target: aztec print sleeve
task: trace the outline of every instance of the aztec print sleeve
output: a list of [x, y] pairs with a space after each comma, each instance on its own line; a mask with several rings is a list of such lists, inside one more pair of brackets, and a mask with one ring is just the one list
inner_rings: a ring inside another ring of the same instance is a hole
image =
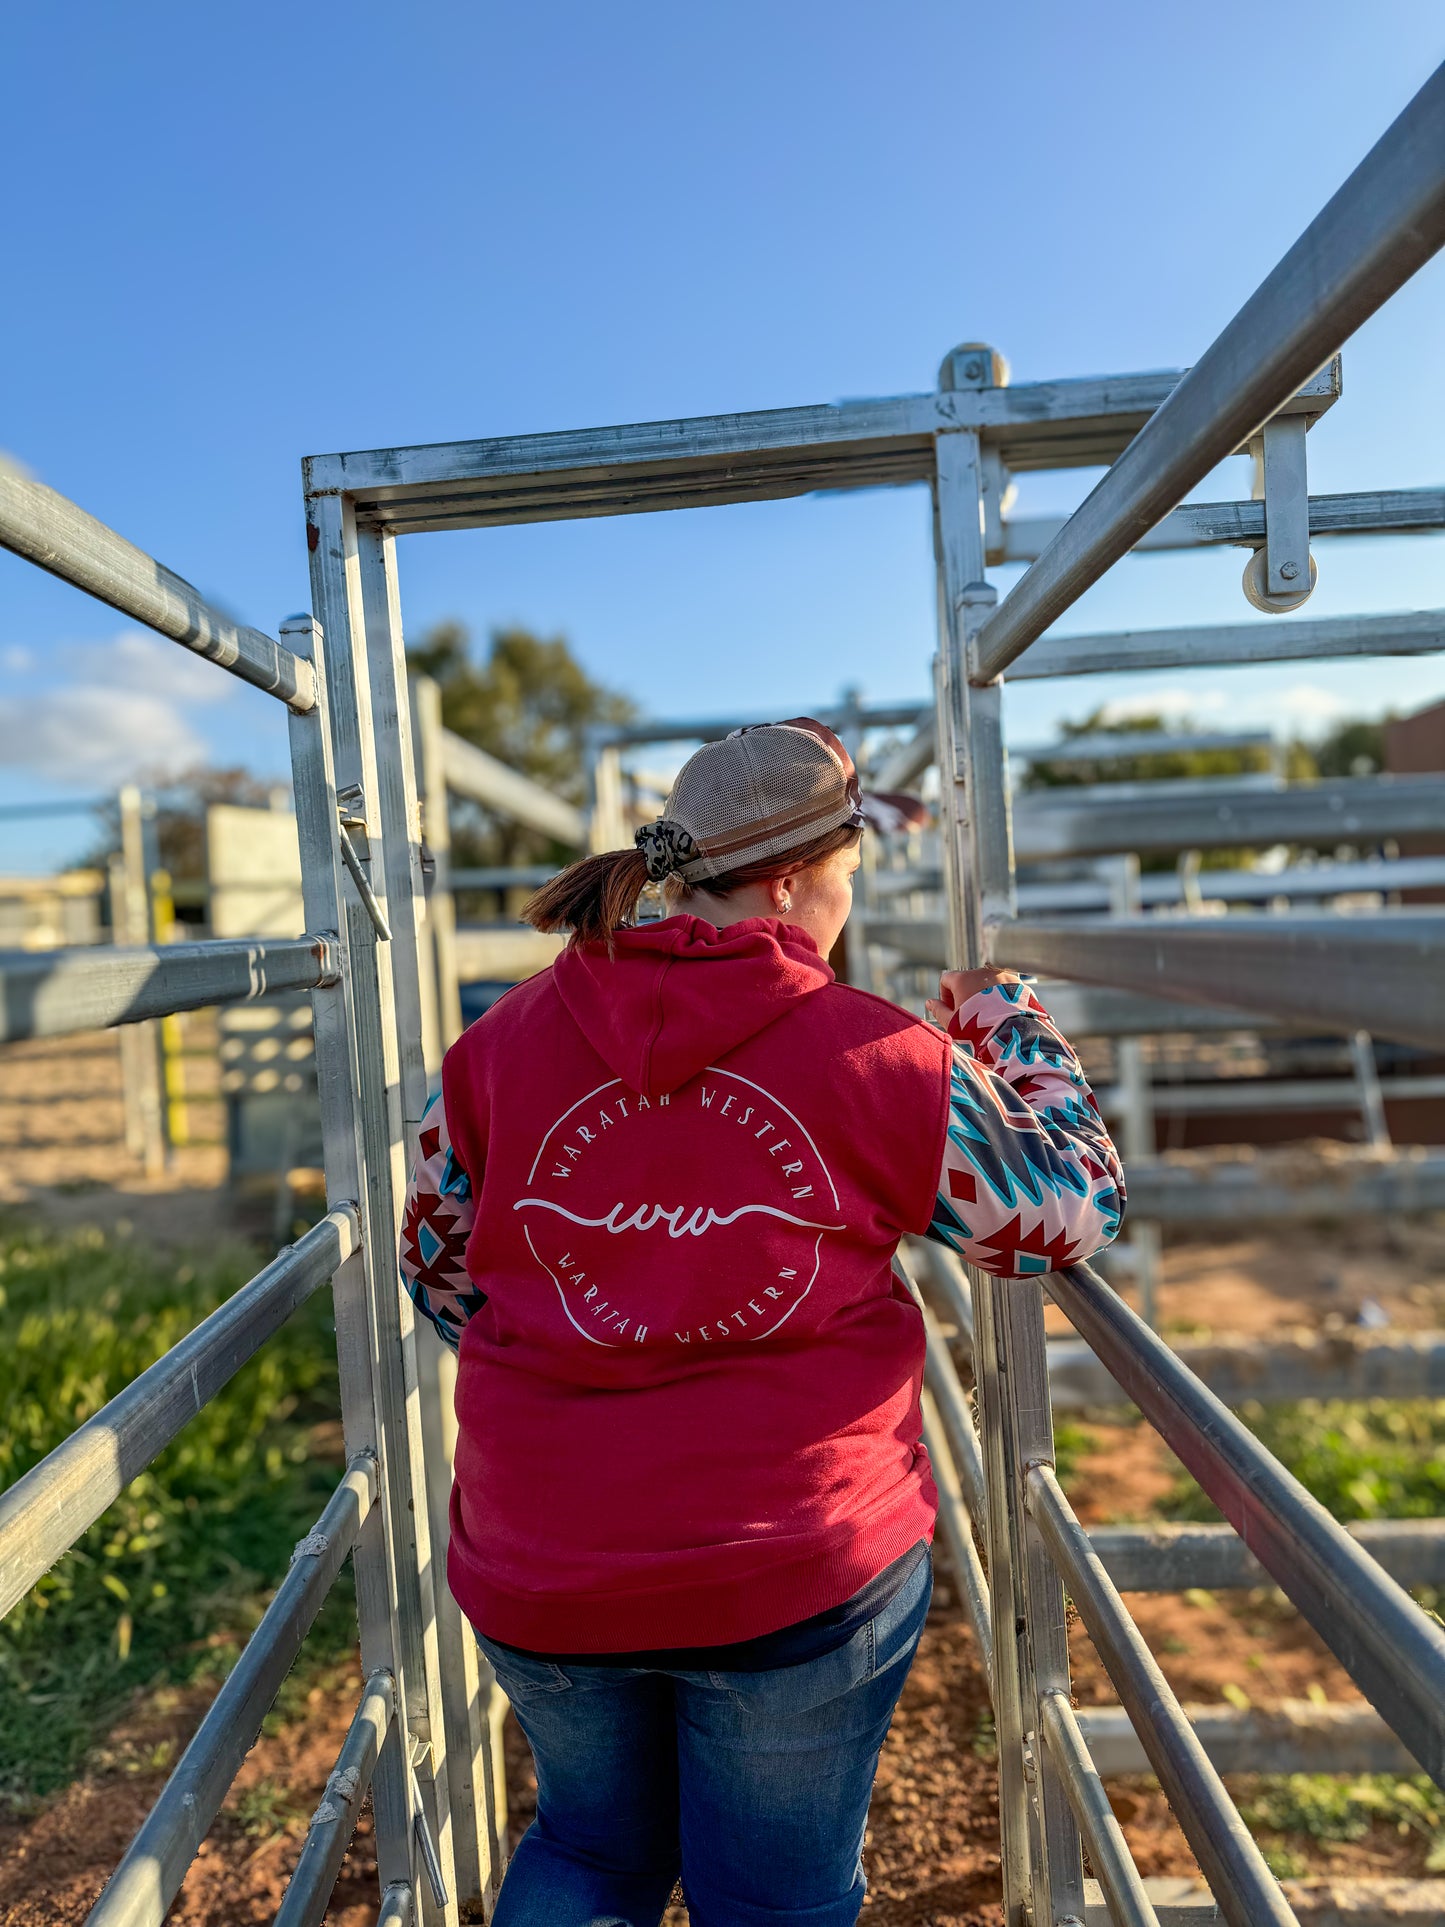
[[954, 1039], [949, 1122], [930, 1235], [985, 1271], [1006, 1277], [1046, 1273], [1089, 1257], [1113, 1238], [1121, 1221], [1125, 1193], [1121, 1164], [1074, 1052], [1025, 983], [993, 985], [965, 1001], [951, 1016], [947, 1032]]
[[429, 1104], [419, 1126], [415, 1159], [407, 1194], [399, 1254], [402, 1280], [418, 1311], [432, 1322], [443, 1342], [456, 1351], [463, 1326], [485, 1302], [466, 1270], [465, 1252], [476, 1213], [471, 1180], [456, 1158], [450, 1140], [441, 1092]]

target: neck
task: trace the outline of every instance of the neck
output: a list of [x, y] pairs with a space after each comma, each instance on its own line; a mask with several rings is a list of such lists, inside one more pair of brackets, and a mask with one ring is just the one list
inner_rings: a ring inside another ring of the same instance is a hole
[[676, 906], [679, 911], [696, 916], [722, 929], [732, 924], [755, 918], [774, 918], [780, 915], [766, 884], [755, 884], [742, 887], [726, 896], [716, 896], [704, 890], [694, 888]]

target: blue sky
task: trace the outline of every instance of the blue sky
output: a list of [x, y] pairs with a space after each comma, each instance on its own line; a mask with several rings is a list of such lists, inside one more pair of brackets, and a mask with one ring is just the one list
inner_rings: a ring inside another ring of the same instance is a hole
[[[1206, 12], [1125, 1], [994, 9], [929, 0], [733, 0], [727, 7], [557, 4], [219, 8], [77, 0], [11, 17], [0, 87], [8, 298], [0, 311], [1, 447], [237, 612], [266, 629], [308, 600], [297, 466], [303, 453], [923, 390], [955, 340], [993, 340], [1021, 379], [1185, 365], [1201, 351], [1445, 54], [1445, 17], [1434, 0], [1217, 3]], [[591, 670], [655, 710], [793, 712], [857, 683], [878, 699], [922, 694], [934, 637], [925, 497], [905, 490], [404, 540], [399, 559], [408, 630], [443, 616], [564, 631]], [[273, 705], [7, 555], [0, 555], [0, 801], [91, 793], [131, 771], [212, 758], [284, 775], [285, 731]], [[1346, 347], [1344, 398], [1310, 438], [1314, 491], [1442, 483], [1444, 262], [1437, 260]], [[1020, 686], [1010, 703], [1010, 730], [1029, 742], [1101, 700], [1285, 728], [1445, 695], [1445, 664], [1415, 661]], [[1245, 619], [1238, 551], [1128, 560], [1069, 614], [1067, 630]], [[1445, 537], [1321, 545], [1313, 615], [1439, 604]], [[44, 868], [86, 840], [74, 818], [0, 833], [0, 870]], [[1093, 475], [1025, 478], [1019, 512], [1071, 506]], [[1203, 499], [1248, 493], [1238, 462], [1197, 491]]]

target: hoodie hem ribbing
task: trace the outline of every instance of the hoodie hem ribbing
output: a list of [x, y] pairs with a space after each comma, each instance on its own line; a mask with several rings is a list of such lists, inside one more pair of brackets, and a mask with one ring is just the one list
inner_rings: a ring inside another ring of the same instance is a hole
[[448, 1583], [464, 1615], [485, 1637], [535, 1653], [625, 1653], [729, 1645], [783, 1629], [843, 1604], [921, 1538], [932, 1540], [937, 1498], [930, 1478], [915, 1488], [910, 1503], [846, 1542], [823, 1553], [815, 1550], [770, 1571], [719, 1575], [693, 1584], [622, 1594], [580, 1593], [544, 1595], [513, 1590], [486, 1579], [453, 1543], [448, 1560]]

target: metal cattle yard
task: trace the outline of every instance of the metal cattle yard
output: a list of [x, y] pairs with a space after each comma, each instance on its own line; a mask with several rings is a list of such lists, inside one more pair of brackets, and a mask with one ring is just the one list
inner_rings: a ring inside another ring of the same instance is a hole
[[[1445, 69], [1434, 76], [1199, 362], [1189, 371], [1009, 385], [999, 358], [974, 345], [947, 356], [937, 392], [894, 399], [312, 458], [304, 467], [314, 613], [287, 620], [276, 639], [232, 622], [166, 569], [58, 495], [11, 472], [0, 476], [0, 542], [284, 703], [289, 719], [308, 935], [4, 958], [3, 1037], [65, 1033], [301, 987], [312, 992], [329, 1206], [325, 1218], [0, 1498], [0, 1608], [9, 1609], [305, 1298], [332, 1283], [347, 1459], [345, 1475], [91, 1916], [94, 1927], [159, 1927], [343, 1559], [355, 1561], [365, 1687], [277, 1920], [319, 1922], [368, 1785], [375, 1807], [381, 1922], [458, 1921], [494, 1899], [504, 1854], [497, 1735], [502, 1706], [442, 1578], [447, 1473], [442, 1381], [399, 1288], [394, 1259], [407, 1146], [456, 1011], [438, 1010], [435, 917], [429, 917], [395, 559], [398, 534], [785, 498], [817, 490], [923, 483], [933, 493], [940, 617], [936, 712], [903, 761], [938, 765], [949, 921], [933, 946], [964, 965], [995, 960], [1137, 997], [1292, 1021], [1302, 1005], [1322, 1023], [1445, 1048], [1442, 924], [1430, 911], [1101, 919], [1019, 915], [1014, 848], [1134, 849], [1147, 806], [1118, 798], [1112, 828], [1078, 811], [1010, 810], [1001, 710], [1003, 677], [1440, 649], [1440, 613], [1066, 639], [1046, 633], [1079, 595], [1131, 549], [1233, 542], [1251, 551], [1245, 591], [1262, 610], [1295, 606], [1312, 580], [1309, 537], [1445, 527], [1440, 490], [1308, 498], [1304, 430], [1340, 391], [1336, 350], [1445, 240]], [[909, 1254], [927, 1289], [926, 1434], [943, 1493], [942, 1538], [984, 1660], [997, 1726], [1004, 1910], [1009, 1927], [1223, 1920], [1245, 1927], [1297, 1918], [1221, 1784], [1219, 1766], [1269, 1763], [1262, 1728], [1187, 1719], [1121, 1601], [1118, 1586], [1252, 1583], [1265, 1574], [1288, 1594], [1378, 1710], [1328, 1709], [1382, 1760], [1413, 1759], [1445, 1785], [1445, 1633], [1401, 1588], [1434, 1568], [1428, 1531], [1342, 1528], [1280, 1467], [1200, 1377], [1087, 1265], [1042, 1278], [967, 1277], [930, 1248]], [[1045, 1294], [1080, 1334], [1074, 1371], [1105, 1373], [1155, 1426], [1232, 1527], [1084, 1532], [1055, 1477]], [[1157, 1907], [1136, 1870], [1099, 1775], [1148, 1766], [1163, 1784], [1213, 1899]], [[1096, 465], [1108, 472], [1074, 515], [1056, 524], [1006, 522], [1003, 491], [1013, 472]], [[1064, 1633], [1067, 1591], [1115, 1682], [1119, 1709], [1074, 1710]], [[1253, 445], [1261, 486], [1247, 502], [1179, 505], [1224, 456]], [[487, 795], [497, 776], [459, 753], [424, 784]], [[1413, 825], [1439, 806], [1438, 785], [1401, 786], [1390, 805]], [[988, 563], [1032, 562], [1003, 602], [984, 579]], [[1299, 811], [1294, 799], [1249, 793], [1234, 807]], [[977, 1422], [954, 1357], [967, 1350], [976, 1380]]]

